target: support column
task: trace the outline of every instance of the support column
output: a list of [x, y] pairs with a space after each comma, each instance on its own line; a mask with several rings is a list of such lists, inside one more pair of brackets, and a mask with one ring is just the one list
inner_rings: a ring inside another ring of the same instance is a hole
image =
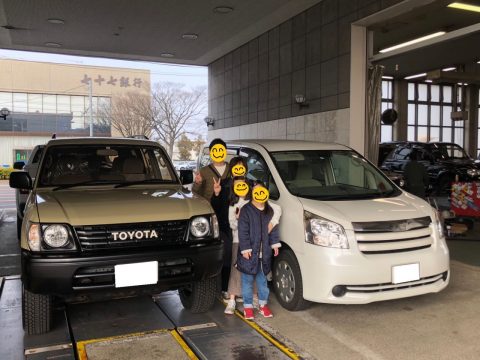
[[471, 85], [467, 86], [466, 93], [466, 109], [468, 112], [468, 121], [465, 121], [465, 149], [472, 157], [477, 158], [478, 124], [478, 108], [479, 100], [478, 96], [479, 88], [477, 85]]
[[397, 112], [398, 118], [393, 128], [393, 140], [398, 141], [406, 141], [408, 134], [408, 82], [404, 80], [394, 80], [394, 91], [393, 89], [394, 97], [394, 108]]

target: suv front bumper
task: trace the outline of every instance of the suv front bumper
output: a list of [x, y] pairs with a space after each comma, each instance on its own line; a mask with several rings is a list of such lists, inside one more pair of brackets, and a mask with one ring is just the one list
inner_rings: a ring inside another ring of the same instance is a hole
[[[113, 294], [117, 292], [142, 293], [152, 293], [180, 288], [193, 282], [215, 276], [220, 272], [223, 262], [223, 243], [217, 242], [200, 247], [181, 247], [174, 249], [155, 250], [130, 253], [121, 253], [113, 255], [93, 254], [87, 257], [80, 257], [76, 253], [74, 257], [34, 255], [27, 251], [22, 251], [22, 281], [25, 289], [33, 293], [66, 297], [88, 293], [108, 292]], [[150, 261], [159, 261], [159, 267], [158, 284], [121, 288], [115, 288], [115, 275], [113, 270], [115, 265], [136, 263]]]

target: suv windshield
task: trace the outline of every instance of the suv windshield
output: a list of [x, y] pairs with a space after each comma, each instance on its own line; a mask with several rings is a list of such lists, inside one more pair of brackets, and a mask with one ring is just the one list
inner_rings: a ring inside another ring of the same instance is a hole
[[401, 193], [386, 177], [357, 153], [347, 150], [306, 150], [304, 151], [293, 151], [275, 152], [271, 154], [280, 175], [289, 191], [296, 196], [321, 200], [342, 200], [367, 199], [396, 196]]
[[57, 186], [61, 189], [78, 185], [95, 184], [115, 184], [162, 183], [178, 183], [177, 178], [169, 162], [166, 154], [159, 147], [136, 145], [80, 145], [59, 145], [49, 147], [44, 157], [38, 184], [41, 187]]

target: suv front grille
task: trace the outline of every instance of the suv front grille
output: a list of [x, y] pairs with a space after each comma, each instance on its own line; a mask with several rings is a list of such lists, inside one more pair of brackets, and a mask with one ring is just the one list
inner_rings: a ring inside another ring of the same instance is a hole
[[430, 225], [432, 220], [428, 216], [420, 218], [393, 221], [375, 222], [361, 222], [353, 223], [355, 234], [360, 251], [365, 254], [381, 254], [412, 251], [427, 248], [432, 245], [432, 237]]
[[90, 226], [76, 226], [75, 230], [82, 249], [88, 251], [92, 250], [117, 249], [132, 247], [158, 247], [182, 244], [186, 242], [187, 236], [188, 220], [175, 220], [170, 221], [147, 223], [123, 224], [94, 225]]

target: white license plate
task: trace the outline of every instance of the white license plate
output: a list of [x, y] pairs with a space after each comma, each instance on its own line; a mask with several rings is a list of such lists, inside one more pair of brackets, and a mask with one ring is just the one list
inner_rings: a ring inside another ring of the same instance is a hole
[[420, 272], [419, 263], [415, 263], [413, 264], [401, 265], [392, 267], [392, 283], [395, 284], [403, 283], [413, 281], [420, 280]]
[[155, 284], [158, 282], [158, 261], [149, 261], [151, 262], [134, 263], [130, 264], [114, 265], [115, 277], [115, 288], [144, 285]]

